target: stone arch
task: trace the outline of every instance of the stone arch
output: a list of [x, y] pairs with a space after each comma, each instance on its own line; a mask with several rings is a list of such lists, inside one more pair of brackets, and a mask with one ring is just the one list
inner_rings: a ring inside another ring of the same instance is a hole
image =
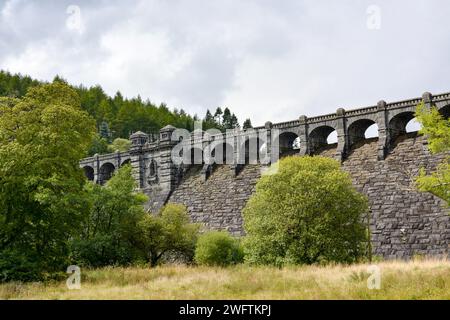
[[262, 143], [259, 137], [255, 135], [256, 136], [246, 136], [244, 140], [241, 144], [239, 148], [238, 159], [238, 164], [258, 164], [260, 161], [260, 148], [262, 147]]
[[317, 151], [327, 146], [328, 144], [327, 138], [336, 130], [335, 128], [327, 125], [323, 125], [315, 128], [309, 134], [308, 140], [310, 153], [313, 154]]
[[157, 184], [159, 180], [158, 175], [158, 167], [157, 162], [153, 159], [151, 159], [149, 164], [148, 165], [147, 183], [148, 185], [152, 185]]
[[448, 105], [444, 105], [443, 107], [439, 108], [439, 111], [441, 114], [445, 119], [449, 119], [450, 115], [450, 104], [446, 104]]
[[95, 172], [93, 167], [86, 165], [88, 166], [84, 166], [83, 169], [85, 177], [90, 181], [94, 181], [95, 176]]
[[347, 132], [348, 136], [349, 148], [350, 149], [357, 143], [366, 140], [366, 132], [368, 128], [375, 124], [376, 126], [376, 122], [370, 119], [362, 119], [352, 122], [349, 126]]
[[115, 170], [115, 166], [111, 163], [110, 162], [106, 162], [100, 167], [99, 178], [99, 183], [103, 185], [105, 183], [111, 178]]
[[391, 141], [394, 141], [397, 137], [401, 135], [406, 134], [406, 127], [409, 122], [415, 117], [413, 111], [407, 111], [399, 113], [390, 119], [388, 127], [389, 128], [390, 136]]
[[299, 152], [299, 137], [297, 133], [290, 131], [285, 131], [281, 133], [280, 133], [278, 137], [276, 137], [278, 144], [280, 157], [289, 155], [294, 154]]
[[205, 161], [209, 164], [232, 164], [234, 160], [234, 148], [231, 144], [224, 141], [218, 141], [208, 146], [209, 155], [205, 155]]
[[189, 157], [189, 164], [192, 165], [203, 165], [204, 163], [204, 158], [203, 149], [199, 147], [192, 147], [190, 148]]
[[149, 176], [152, 177], [156, 176], [157, 174], [157, 163], [153, 158], [150, 162], [149, 167]]
[[131, 159], [126, 159], [121, 163], [121, 167], [127, 165], [127, 164], [131, 164]]

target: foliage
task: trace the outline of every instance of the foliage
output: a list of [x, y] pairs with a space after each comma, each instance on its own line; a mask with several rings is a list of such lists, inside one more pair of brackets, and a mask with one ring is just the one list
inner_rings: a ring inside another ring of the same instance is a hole
[[198, 235], [199, 226], [189, 222], [189, 217], [185, 206], [178, 204], [166, 204], [158, 215], [151, 214], [145, 215], [143, 219], [138, 222], [136, 232], [130, 235], [130, 240], [134, 247], [138, 248], [150, 266], [156, 266], [164, 254], [170, 252], [178, 253], [192, 259]]
[[95, 129], [94, 123], [87, 113], [81, 110], [79, 97], [73, 89], [61, 82], [28, 88], [28, 93], [20, 99], [0, 98], [0, 272], [3, 280], [24, 280], [41, 279], [45, 274], [65, 270], [67, 259], [67, 239], [78, 229], [86, 207], [83, 192], [84, 176], [79, 167], [79, 159], [85, 156], [85, 152], [94, 135]]
[[135, 192], [136, 183], [131, 173], [132, 169], [129, 164], [120, 168], [106, 184], [104, 187], [87, 181], [85, 187], [90, 209], [87, 219], [84, 221], [81, 234], [74, 238], [71, 243], [71, 255], [72, 263], [94, 267], [113, 265], [125, 265], [131, 263], [138, 258], [138, 254], [128, 240], [130, 234], [134, 233], [137, 223], [144, 218], [145, 213], [143, 208], [143, 204], [147, 199], [145, 195]]
[[203, 120], [203, 129], [205, 130], [209, 129], [214, 128], [224, 131], [228, 129], [234, 129], [240, 127], [238, 120], [235, 114], [232, 114], [229, 108], [225, 108], [223, 112], [219, 106], [215, 112], [213, 117], [208, 108], [205, 116]]
[[244, 121], [243, 125], [243, 129], [248, 129], [253, 127], [250, 119], [248, 118]]
[[129, 151], [130, 147], [131, 149], [131, 144], [132, 144], [130, 140], [121, 138], [116, 138], [112, 143], [112, 144], [108, 146], [108, 151], [110, 152], [114, 152], [118, 151], [123, 152]]
[[88, 156], [92, 156], [96, 154], [100, 154], [99, 155], [108, 153], [109, 152], [108, 147], [108, 143], [106, 139], [102, 137], [98, 134], [96, 134], [92, 141], [90, 146], [88, 150]]
[[238, 240], [234, 238], [226, 231], [210, 231], [200, 236], [198, 240], [195, 252], [195, 260], [199, 265], [218, 266], [226, 266], [243, 262], [244, 254]]
[[[425, 107], [423, 102], [417, 106], [416, 112], [416, 116], [418, 120], [422, 125], [421, 133], [427, 135], [429, 149], [433, 153], [446, 152], [450, 151], [450, 119], [445, 119], [434, 106], [430, 110]], [[446, 158], [431, 175], [427, 175], [425, 170], [421, 169], [419, 177], [417, 179], [417, 184], [420, 190], [429, 192], [444, 200], [450, 206], [450, 158], [448, 155]]]
[[65, 280], [39, 283], [10, 283], [0, 284], [0, 299], [34, 299], [38, 300], [95, 299], [107, 299], [114, 300], [131, 299], [206, 300], [254, 300], [265, 299], [288, 300], [346, 299], [363, 300], [373, 299], [404, 300], [408, 299], [423, 300], [433, 299], [448, 300], [450, 284], [450, 261], [444, 259], [420, 260], [376, 262], [382, 271], [381, 290], [370, 289], [367, 284], [371, 274], [367, 272], [368, 264], [358, 264], [346, 265], [338, 264], [303, 266], [293, 266], [280, 269], [275, 267], [256, 267], [243, 264], [224, 268], [215, 267], [167, 265], [152, 269], [142, 266], [93, 269], [82, 269], [82, 290], [67, 290]]
[[[192, 131], [194, 128], [194, 121], [198, 120], [196, 115], [192, 116], [187, 114], [183, 109], [175, 109], [171, 110], [163, 103], [156, 105], [148, 100], [144, 101], [139, 97], [128, 99], [123, 97], [121, 93], [117, 92], [113, 97], [108, 96], [104, 91], [101, 86], [98, 85], [88, 88], [81, 85], [72, 87], [79, 93], [82, 108], [90, 114], [95, 119], [99, 134], [109, 143], [116, 138], [128, 138], [131, 132], [143, 131], [149, 133], [156, 133], [163, 127], [170, 124], [178, 128], [182, 128]], [[8, 72], [0, 71], [0, 96], [15, 97], [23, 97], [29, 88], [43, 83], [35, 80], [27, 76], [13, 75]], [[227, 123], [226, 127], [222, 126], [221, 111], [217, 116], [218, 121], [204, 121], [204, 129], [213, 128], [224, 130], [229, 126], [234, 127], [238, 126], [236, 115], [231, 114], [222, 120]], [[53, 81], [63, 84], [68, 84], [65, 80], [57, 75]]]
[[302, 157], [294, 156], [284, 158], [278, 162], [278, 171], [270, 175], [265, 175], [258, 181], [255, 192], [248, 202], [243, 211], [244, 225], [247, 235], [244, 241], [244, 248], [247, 261], [254, 264], [269, 264], [279, 266], [289, 264], [309, 264], [330, 261], [348, 263], [356, 261], [363, 253], [363, 242], [366, 238], [364, 225], [362, 223], [362, 214], [368, 211], [367, 199], [353, 188], [349, 175], [340, 169], [339, 163], [332, 159], [321, 157]]
[[[111, 141], [111, 137], [112, 135], [107, 122], [106, 121], [102, 121], [99, 127], [99, 134], [101, 138], [105, 139], [107, 143], [110, 143]], [[104, 102], [103, 100], [102, 104]]]

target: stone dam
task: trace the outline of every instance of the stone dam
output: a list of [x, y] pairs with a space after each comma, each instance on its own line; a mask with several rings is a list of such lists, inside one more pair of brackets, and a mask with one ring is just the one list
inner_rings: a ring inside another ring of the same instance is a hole
[[[182, 139], [174, 136], [175, 128], [170, 126], [161, 129], [157, 136], [138, 132], [131, 135], [132, 149], [128, 152], [99, 155], [81, 160], [80, 164], [89, 179], [101, 184], [108, 180], [116, 169], [126, 163], [130, 163], [140, 189], [150, 197], [148, 210], [154, 212], [167, 202], [185, 204], [193, 221], [202, 223], [209, 229], [227, 230], [234, 235], [244, 235], [241, 212], [252, 193], [263, 169], [281, 157], [288, 155], [320, 155], [334, 158], [341, 161], [343, 169], [351, 175], [355, 188], [368, 196], [370, 207], [370, 225], [373, 254], [389, 259], [398, 258], [410, 258], [416, 255], [450, 257], [450, 211], [443, 201], [429, 193], [418, 192], [413, 182], [421, 167], [428, 172], [433, 171], [440, 162], [445, 161], [448, 154], [432, 155], [428, 150], [426, 137], [415, 132], [406, 132], [407, 124], [413, 119], [416, 106], [423, 101], [427, 107], [435, 106], [447, 119], [450, 113], [450, 93], [435, 95], [424, 93], [422, 97], [391, 103], [381, 101], [374, 106], [346, 111], [341, 108], [332, 114], [310, 118], [302, 116], [297, 120], [274, 124], [267, 122], [264, 126], [246, 130], [236, 130], [231, 133], [207, 134], [195, 131]], [[232, 161], [210, 161], [220, 157], [214, 152], [220, 146]], [[366, 138], [365, 131], [374, 124], [378, 125], [378, 137]], [[174, 161], [173, 152], [177, 145], [192, 151], [179, 153], [182, 161]], [[250, 161], [250, 143], [253, 139], [256, 145], [256, 161]], [[337, 143], [328, 144], [327, 138], [335, 130], [337, 134]], [[200, 161], [193, 161], [194, 150], [199, 151]]]

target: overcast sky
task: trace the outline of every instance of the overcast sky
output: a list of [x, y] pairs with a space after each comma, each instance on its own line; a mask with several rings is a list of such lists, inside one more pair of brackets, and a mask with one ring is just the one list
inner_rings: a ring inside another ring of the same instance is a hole
[[99, 84], [112, 96], [118, 89], [127, 97], [139, 95], [156, 103], [165, 102], [172, 108], [176, 107], [203, 116], [207, 108], [214, 109], [218, 106], [229, 106], [242, 121], [249, 116], [255, 126], [269, 120], [273, 122], [292, 120], [303, 114], [311, 116], [334, 112], [339, 106], [348, 109], [376, 104], [377, 100], [393, 101], [420, 96], [425, 90], [434, 93], [450, 91], [450, 0], [395, 1], [324, 1], [226, 0], [94, 1], [50, 1], [0, 0], [0, 68], [29, 75], [42, 80], [51, 80], [57, 73], [73, 84], [95, 85]]

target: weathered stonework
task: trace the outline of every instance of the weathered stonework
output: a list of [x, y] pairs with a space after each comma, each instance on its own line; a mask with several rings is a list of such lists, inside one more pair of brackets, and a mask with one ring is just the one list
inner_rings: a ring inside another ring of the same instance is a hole
[[[99, 183], [107, 181], [115, 169], [127, 162], [131, 163], [135, 177], [140, 189], [151, 197], [147, 207], [149, 211], [155, 212], [167, 202], [181, 203], [186, 205], [193, 221], [202, 223], [209, 229], [225, 229], [236, 235], [243, 235], [241, 212], [254, 190], [257, 181], [266, 164], [242, 164], [238, 161], [247, 157], [249, 149], [246, 143], [260, 134], [267, 138], [265, 145], [268, 154], [262, 155], [262, 149], [257, 149], [261, 156], [274, 162], [277, 158], [272, 147], [279, 144], [280, 156], [292, 155], [318, 155], [332, 157], [342, 162], [343, 169], [350, 173], [356, 188], [368, 196], [371, 210], [370, 216], [373, 253], [387, 258], [409, 258], [415, 255], [450, 256], [450, 212], [441, 200], [428, 193], [418, 192], [412, 183], [421, 166], [431, 172], [446, 155], [432, 155], [428, 152], [426, 137], [406, 133], [406, 124], [413, 118], [416, 105], [422, 101], [429, 107], [434, 104], [446, 118], [450, 113], [450, 93], [433, 96], [426, 92], [422, 97], [393, 103], [379, 102], [376, 106], [346, 111], [340, 108], [333, 114], [309, 118], [302, 116], [297, 120], [273, 124], [269, 122], [253, 131], [237, 130], [225, 144], [230, 147], [233, 164], [214, 164], [200, 151], [200, 164], [175, 163], [170, 155], [179, 142], [172, 134], [176, 128], [169, 126], [162, 128], [158, 137], [151, 137], [139, 131], [130, 137], [133, 145], [129, 152], [90, 157], [81, 161], [87, 177]], [[181, 143], [198, 151], [208, 146], [222, 145], [226, 138], [221, 134], [206, 136], [201, 132], [195, 132]], [[378, 138], [365, 139], [364, 134], [367, 128], [375, 122], [378, 126]], [[333, 130], [337, 131], [338, 142], [332, 146], [327, 144], [327, 137]], [[288, 150], [296, 136], [300, 139], [300, 150]], [[262, 147], [258, 141], [258, 148]]]
[[228, 165], [218, 165], [213, 171], [207, 182], [203, 180], [200, 174], [201, 167], [195, 166], [189, 171], [186, 176], [170, 196], [169, 201], [186, 205], [191, 215], [193, 221], [203, 223], [207, 228], [223, 230], [227, 230], [231, 233], [237, 235], [242, 235], [243, 233], [241, 212], [250, 196], [254, 191], [256, 183], [260, 176], [261, 169], [261, 165], [246, 165], [236, 177]]

